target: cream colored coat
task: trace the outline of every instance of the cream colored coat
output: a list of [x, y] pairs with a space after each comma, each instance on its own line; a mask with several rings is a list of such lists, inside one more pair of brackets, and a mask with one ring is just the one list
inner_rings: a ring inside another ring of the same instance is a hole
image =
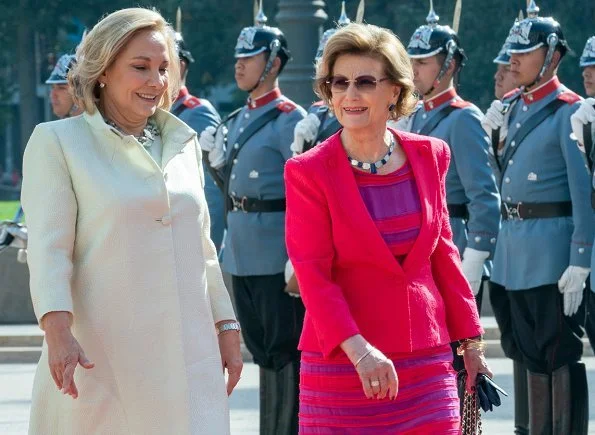
[[59, 392], [50, 375], [45, 342], [34, 382], [30, 427], [30, 434], [82, 435], [93, 434], [176, 434], [220, 435], [229, 433], [229, 410], [214, 322], [235, 318], [230, 299], [223, 282], [214, 246], [209, 237], [209, 217], [203, 189], [204, 179], [196, 133], [185, 124], [167, 112], [159, 110], [155, 116], [163, 141], [162, 170], [134, 138], [122, 135], [105, 123], [98, 111], [68, 119], [37, 125], [25, 150], [22, 197], [29, 233], [28, 257], [32, 298], [38, 319], [50, 311], [70, 311], [74, 315], [73, 333], [96, 368], [87, 370], [77, 366], [75, 377], [80, 396], [75, 400]]

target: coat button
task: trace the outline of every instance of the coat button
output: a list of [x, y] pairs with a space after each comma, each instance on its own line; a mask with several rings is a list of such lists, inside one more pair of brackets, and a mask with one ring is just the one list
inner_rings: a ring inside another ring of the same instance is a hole
[[250, 118], [250, 114], [249, 113], [245, 113], [244, 116], [245, 120], [246, 119]]
[[232, 180], [236, 178], [236, 175], [235, 174], [231, 174], [231, 178]]
[[504, 183], [510, 183], [510, 181], [511, 181], [509, 177], [506, 177], [504, 181], [506, 182]]
[[238, 149], [239, 148], [239, 144], [237, 143], [235, 143], [233, 147], [235, 148], [233, 149]]
[[527, 106], [523, 106], [522, 110], [525, 112], [529, 109], [528, 108]]
[[521, 127], [521, 123], [516, 123], [516, 125], [515, 125], [517, 129]]
[[513, 165], [513, 163], [514, 163], [512, 159], [510, 159], [508, 163], [509, 165]]
[[516, 142], [514, 141], [512, 141], [510, 145], [513, 147], [517, 146], [516, 145]]
[[581, 247], [581, 248], [578, 249], [578, 251], [581, 255], [582, 254], [585, 252], [585, 249]]
[[237, 158], [233, 160], [233, 163], [234, 165], [237, 164], [238, 160]]
[[480, 236], [476, 236], [474, 239], [475, 242], [477, 243], [481, 242], [482, 238]]
[[241, 127], [239, 129], [239, 133], [243, 133], [244, 129], [245, 128]]
[[491, 244], [495, 244], [496, 242], [496, 238], [491, 238], [490, 241]]
[[163, 226], [167, 226], [171, 224], [171, 216], [167, 215], [166, 215], [161, 218], [161, 222]]
[[507, 196], [506, 199], [507, 202], [511, 202], [512, 200], [513, 199], [509, 196]]

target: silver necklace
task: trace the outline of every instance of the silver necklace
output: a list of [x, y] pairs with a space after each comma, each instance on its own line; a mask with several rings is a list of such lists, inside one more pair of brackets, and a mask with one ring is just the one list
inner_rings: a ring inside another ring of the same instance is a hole
[[[151, 146], [156, 139], [156, 137], [160, 136], [160, 131], [153, 119], [148, 119], [147, 124], [139, 136], [134, 136], [137, 141], [144, 147], [147, 148]], [[106, 124], [112, 127], [121, 133], [128, 136], [116, 123], [109, 119], [105, 118], [104, 120]]]
[[362, 162], [349, 156], [349, 154], [347, 157], [351, 165], [358, 168], [368, 171], [369, 170], [371, 174], [376, 174], [378, 171], [378, 169], [385, 165], [389, 160], [394, 150], [396, 143], [393, 135], [391, 133], [391, 141], [388, 146], [388, 150], [386, 154], [383, 158], [378, 161], [372, 163], [366, 162]]

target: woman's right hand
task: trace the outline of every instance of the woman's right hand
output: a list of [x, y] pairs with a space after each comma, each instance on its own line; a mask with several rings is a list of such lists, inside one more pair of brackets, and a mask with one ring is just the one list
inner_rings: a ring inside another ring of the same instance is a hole
[[68, 394], [75, 399], [78, 397], [78, 391], [74, 379], [74, 373], [78, 363], [85, 369], [91, 369], [95, 365], [89, 361], [85, 355], [83, 350], [73, 335], [70, 330], [70, 313], [66, 312], [50, 312], [45, 315], [42, 320], [42, 327], [45, 332], [45, 338], [48, 349], [48, 356], [50, 372], [55, 383], [63, 394]]
[[373, 348], [371, 352], [363, 358], [355, 368], [360, 378], [366, 397], [371, 398], [384, 399], [387, 395], [391, 400], [397, 397], [398, 389], [398, 377], [392, 361], [383, 354], [380, 350]]
[[388, 358], [379, 350], [375, 348], [359, 334], [349, 338], [342, 343], [341, 347], [353, 364], [360, 378], [365, 395], [368, 399], [373, 398], [382, 399], [388, 396], [391, 400], [396, 398], [398, 391], [398, 377], [392, 361]]

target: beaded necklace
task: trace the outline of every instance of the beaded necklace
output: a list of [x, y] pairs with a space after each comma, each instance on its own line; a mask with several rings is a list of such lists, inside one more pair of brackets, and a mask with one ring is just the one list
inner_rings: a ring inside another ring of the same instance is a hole
[[393, 135], [391, 133], [391, 141], [388, 146], [388, 150], [386, 155], [380, 160], [374, 163], [362, 162], [349, 156], [349, 154], [347, 157], [351, 165], [358, 168], [368, 171], [369, 170], [371, 174], [376, 174], [379, 168], [385, 165], [389, 160], [394, 150], [396, 143]]

